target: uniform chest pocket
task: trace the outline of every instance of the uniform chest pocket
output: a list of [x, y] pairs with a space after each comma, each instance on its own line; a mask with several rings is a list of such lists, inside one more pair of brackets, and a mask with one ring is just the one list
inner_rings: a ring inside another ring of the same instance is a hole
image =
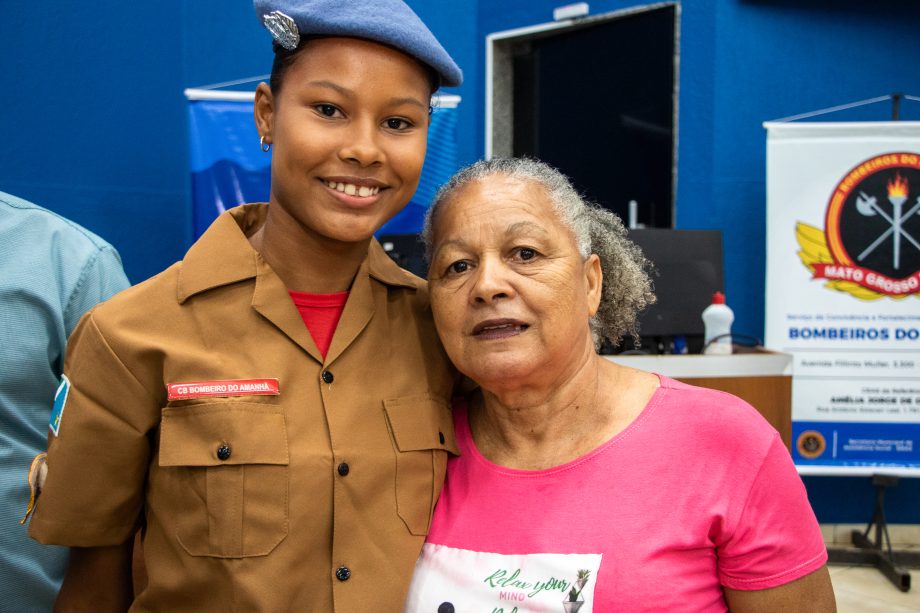
[[289, 480], [289, 457], [286, 427], [282, 406], [240, 402], [220, 402], [165, 408], [162, 412], [159, 451], [159, 465], [166, 496], [174, 496], [169, 507], [175, 510], [172, 527], [180, 544], [190, 555], [234, 558], [267, 555], [284, 539], [288, 532]]
[[443, 485], [448, 457], [448, 452], [459, 455], [453, 428], [451, 412], [444, 400], [428, 395], [421, 395], [385, 400], [384, 404], [395, 453], [395, 489], [398, 514], [412, 535], [426, 535], [429, 529], [433, 508]]

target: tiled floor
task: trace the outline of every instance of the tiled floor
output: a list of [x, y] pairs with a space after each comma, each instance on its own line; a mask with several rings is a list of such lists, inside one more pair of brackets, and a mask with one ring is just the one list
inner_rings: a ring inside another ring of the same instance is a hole
[[830, 573], [835, 593], [839, 613], [867, 613], [871, 612], [898, 613], [920, 611], [920, 569], [910, 569], [912, 584], [911, 590], [905, 593], [897, 589], [887, 578], [874, 568], [864, 567], [829, 566]]
[[[899, 590], [879, 571], [873, 567], [853, 567], [830, 565], [829, 569], [837, 601], [838, 613], [858, 613], [881, 612], [887, 613], [920, 612], [920, 568], [906, 569], [911, 572], [912, 589], [906, 593]], [[893, 546], [897, 550], [920, 550], [920, 525], [908, 525], [890, 524], [889, 528]], [[821, 526], [825, 542], [830, 546], [850, 546], [852, 530], [863, 531], [866, 525], [846, 524], [826, 525]]]

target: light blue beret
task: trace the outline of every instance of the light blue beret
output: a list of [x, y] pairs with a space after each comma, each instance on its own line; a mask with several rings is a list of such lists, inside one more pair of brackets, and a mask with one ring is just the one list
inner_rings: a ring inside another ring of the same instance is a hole
[[388, 45], [410, 55], [435, 70], [444, 86], [458, 86], [462, 81], [462, 71], [419, 17], [401, 0], [254, 0], [254, 6], [259, 19], [272, 34], [277, 43], [290, 50], [296, 48], [301, 36], [339, 36], [365, 39]]

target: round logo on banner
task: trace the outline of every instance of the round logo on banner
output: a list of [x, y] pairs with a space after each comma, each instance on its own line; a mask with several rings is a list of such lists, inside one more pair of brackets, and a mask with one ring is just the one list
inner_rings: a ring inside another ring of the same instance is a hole
[[810, 459], [815, 459], [821, 456], [825, 451], [827, 447], [826, 440], [822, 434], [817, 431], [810, 430], [804, 431], [798, 436], [796, 446], [799, 453], [803, 458]]
[[867, 159], [850, 170], [835, 187], [830, 198], [825, 217], [825, 231], [799, 222], [796, 229], [802, 262], [813, 272], [813, 278], [826, 280], [829, 288], [849, 293], [858, 299], [871, 300], [887, 297], [898, 299], [912, 295], [920, 297], [920, 154], [905, 152], [892, 152]]

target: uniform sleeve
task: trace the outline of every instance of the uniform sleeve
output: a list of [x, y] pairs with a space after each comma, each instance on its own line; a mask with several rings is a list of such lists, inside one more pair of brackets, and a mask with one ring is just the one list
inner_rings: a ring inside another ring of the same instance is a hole
[[819, 569], [827, 561], [827, 551], [814, 513], [808, 501], [804, 486], [780, 437], [775, 435], [748, 495], [738, 522], [727, 541], [718, 547], [719, 578], [722, 585], [736, 590], [759, 590], [786, 584]]
[[148, 435], [159, 419], [159, 408], [155, 400], [111, 348], [96, 322], [94, 311], [80, 322], [70, 339], [64, 371], [70, 382], [59, 425], [58, 436], [51, 434], [47, 460], [48, 473], [30, 524], [30, 535], [41, 543], [85, 547], [121, 544], [137, 529], [143, 501], [143, 492], [151, 450]]
[[107, 299], [131, 285], [124, 273], [120, 256], [114, 248], [108, 245], [104, 245], [93, 253], [84, 264], [79, 277], [65, 305], [64, 316], [65, 332], [69, 336], [84, 313], [88, 311], [97, 304]]

